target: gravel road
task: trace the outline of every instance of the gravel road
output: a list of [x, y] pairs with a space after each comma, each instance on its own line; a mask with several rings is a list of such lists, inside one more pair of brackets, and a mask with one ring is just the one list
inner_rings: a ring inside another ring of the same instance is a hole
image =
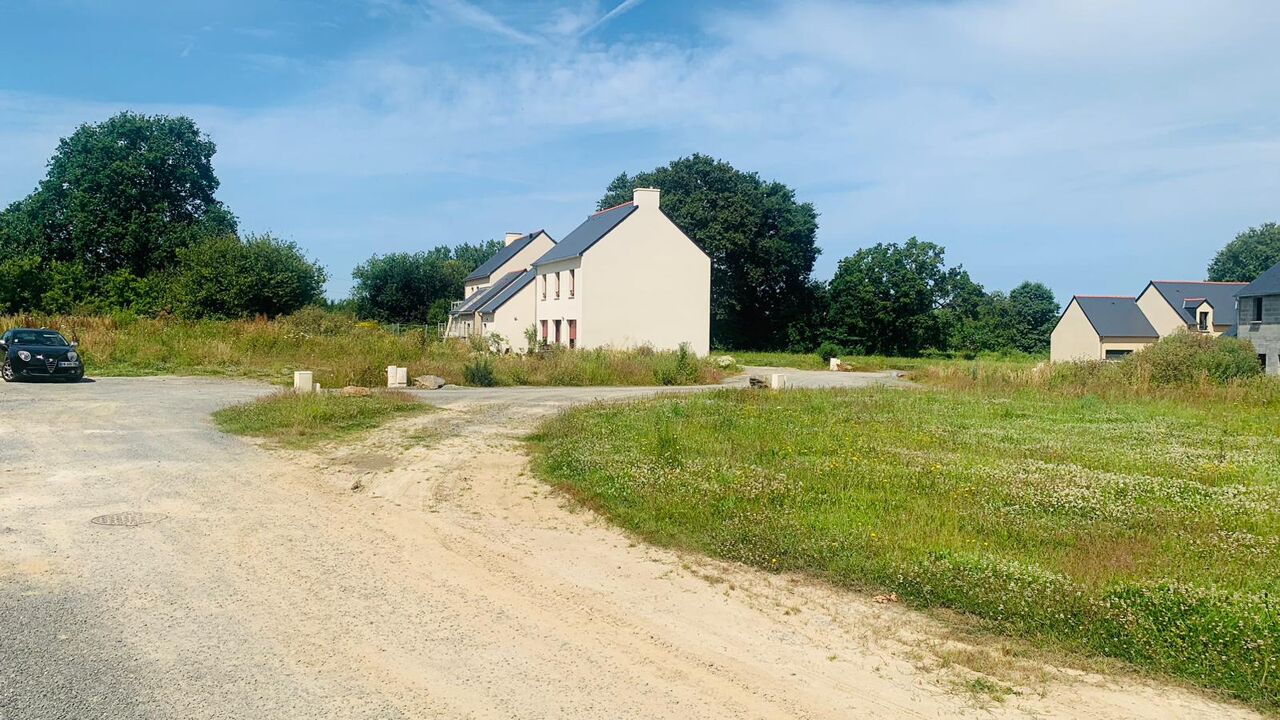
[[[634, 389], [448, 389], [420, 395], [443, 410], [390, 425], [355, 443], [306, 453], [278, 451], [217, 433], [207, 415], [218, 407], [272, 391], [266, 386], [211, 378], [106, 379], [75, 385], [0, 385], [0, 718], [657, 718], [1112, 717], [1253, 717], [1250, 713], [1181, 690], [1043, 665], [1010, 645], [966, 637], [919, 613], [793, 577], [769, 574], [643, 546], [529, 477], [519, 438], [541, 418], [570, 403], [653, 392]], [[961, 690], [972, 676], [957, 657], [998, 656], [1002, 680], [1018, 691], [1002, 703]], [[796, 385], [888, 383], [885, 376], [795, 373]], [[93, 519], [121, 512], [149, 513], [139, 526], [99, 525]]]

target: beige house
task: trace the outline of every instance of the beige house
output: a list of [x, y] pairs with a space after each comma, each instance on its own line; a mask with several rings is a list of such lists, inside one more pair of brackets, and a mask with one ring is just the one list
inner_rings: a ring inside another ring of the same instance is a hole
[[[542, 229], [528, 234], [507, 233], [504, 247], [464, 279], [464, 300], [453, 303], [444, 333], [448, 337], [468, 337], [475, 334], [489, 334], [500, 330], [485, 330], [486, 319], [480, 309], [487, 308], [490, 316], [489, 321], [506, 331], [512, 323], [524, 322], [526, 327], [533, 323], [532, 309], [521, 312], [513, 305], [510, 312], [496, 313], [509, 302], [519, 303], [522, 299], [503, 292], [526, 271], [531, 263], [556, 245], [554, 239]], [[492, 302], [502, 293], [504, 300], [496, 305]], [[517, 337], [504, 334], [513, 345]], [[523, 346], [523, 332], [517, 334]]]
[[710, 259], [661, 211], [659, 189], [637, 188], [631, 202], [596, 213], [535, 262], [537, 331], [540, 341], [576, 347], [633, 347], [648, 345], [659, 350], [673, 350], [687, 343], [693, 352], [703, 356], [710, 352]]
[[[673, 350], [686, 343], [695, 354], [706, 355], [710, 350], [710, 259], [660, 211], [660, 190], [636, 188], [631, 202], [595, 213], [557, 244], [542, 232], [519, 237], [467, 279], [465, 299], [454, 306], [446, 333], [451, 336], [500, 335], [504, 349], [527, 350], [526, 332], [532, 327], [538, 342], [575, 348], [606, 347], [625, 348], [647, 345], [659, 350]], [[545, 249], [532, 259], [526, 249], [538, 244]], [[526, 242], [519, 250], [508, 252], [515, 242]]]
[[1051, 335], [1051, 362], [1086, 360], [1117, 359], [1149, 345], [1182, 329], [1215, 335], [1234, 334], [1236, 329], [1236, 295], [1247, 284], [1186, 281], [1151, 281], [1137, 297], [1117, 296], [1075, 296], [1067, 306]]

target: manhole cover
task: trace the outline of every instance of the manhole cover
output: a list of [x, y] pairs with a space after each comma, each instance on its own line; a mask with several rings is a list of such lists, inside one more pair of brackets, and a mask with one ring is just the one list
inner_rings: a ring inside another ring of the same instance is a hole
[[163, 519], [167, 516], [161, 513], [126, 511], [99, 516], [92, 518], [91, 523], [107, 526], [136, 526], [158, 521]]

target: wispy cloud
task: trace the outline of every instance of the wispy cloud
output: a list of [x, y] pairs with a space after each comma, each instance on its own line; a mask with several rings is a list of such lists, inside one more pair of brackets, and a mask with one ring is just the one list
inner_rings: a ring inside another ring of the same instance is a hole
[[580, 32], [580, 36], [588, 35], [607, 23], [641, 4], [645, 0], [624, 0], [620, 4], [597, 20], [586, 27]]
[[531, 34], [522, 31], [508, 24], [492, 13], [464, 0], [420, 0], [424, 6], [467, 26], [527, 45], [536, 45], [541, 43], [541, 39]]

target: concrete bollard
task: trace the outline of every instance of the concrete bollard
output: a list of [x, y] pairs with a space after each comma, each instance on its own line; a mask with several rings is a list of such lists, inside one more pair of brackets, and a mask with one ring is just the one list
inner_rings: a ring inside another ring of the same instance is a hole
[[393, 365], [387, 367], [387, 388], [403, 388], [407, 386], [407, 368], [401, 368]]
[[316, 382], [313, 386], [313, 392], [318, 393], [320, 393], [322, 389], [320, 383]]
[[774, 390], [780, 390], [785, 388], [787, 383], [786, 375], [784, 374], [775, 373], [770, 375], [770, 388]]
[[829, 359], [829, 369], [832, 371], [839, 371], [841, 362], [839, 358], [833, 357]]
[[313, 371], [298, 371], [294, 373], [294, 388], [295, 392], [304, 393], [312, 392], [314, 387], [313, 375]]

